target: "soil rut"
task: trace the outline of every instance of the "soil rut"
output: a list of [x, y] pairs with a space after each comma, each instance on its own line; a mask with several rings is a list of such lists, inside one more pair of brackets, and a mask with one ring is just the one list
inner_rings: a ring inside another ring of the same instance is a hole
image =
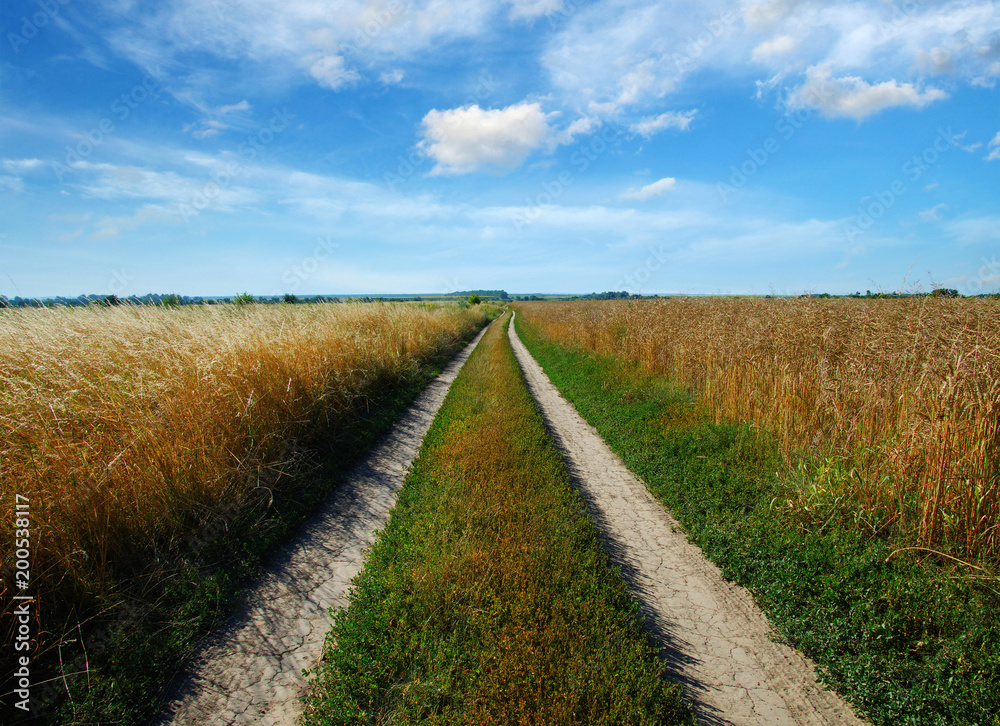
[[274, 559], [270, 571], [251, 587], [247, 603], [227, 625], [213, 635], [173, 691], [171, 702], [153, 723], [163, 726], [179, 726], [209, 724], [259, 724], [263, 726], [295, 726], [302, 709], [302, 700], [307, 684], [302, 672], [319, 662], [325, 637], [332, 624], [328, 609], [346, 606], [350, 582], [363, 566], [363, 554], [375, 540], [376, 530], [384, 526], [409, 468], [453, 380], [485, 332], [486, 327], [420, 395], [413, 405], [308, 521], [295, 542], [285, 547]]
[[538, 403], [551, 433], [563, 453], [571, 476], [588, 505], [613, 560], [619, 565], [633, 595], [637, 597], [652, 636], [658, 642], [674, 676], [685, 687], [685, 697], [703, 724], [779, 725], [862, 724], [846, 702], [817, 682], [812, 662], [793, 649], [772, 640], [773, 630], [746, 590], [725, 581], [720, 572], [682, 533], [680, 526], [651, 495], [643, 483], [629, 471], [598, 434], [559, 393], [519, 339], [512, 322], [509, 329], [510, 340], [531, 392]]

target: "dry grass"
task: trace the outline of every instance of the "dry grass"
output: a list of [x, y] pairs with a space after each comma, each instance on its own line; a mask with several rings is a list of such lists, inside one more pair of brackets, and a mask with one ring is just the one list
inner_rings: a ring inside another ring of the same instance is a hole
[[814, 508], [854, 522], [873, 533], [898, 531], [915, 546], [945, 551], [974, 562], [996, 562], [1000, 552], [1000, 307], [994, 299], [947, 300], [923, 298], [866, 300], [760, 299], [721, 298], [579, 303], [536, 303], [523, 305], [524, 316], [549, 337], [635, 362], [649, 373], [665, 374], [703, 392], [717, 419], [755, 421], [781, 434], [790, 464], [806, 451], [813, 463], [804, 469], [798, 509]]
[[372, 304], [217, 307], [170, 309], [145, 307], [5, 310], [0, 315], [0, 539], [5, 590], [0, 596], [7, 613], [11, 602], [13, 494], [30, 496], [32, 517], [32, 588], [50, 618], [42, 626], [56, 631], [55, 612], [69, 618], [75, 607], [108, 607], [125, 591], [154, 590], [181, 557], [196, 561], [205, 534], [230, 525], [239, 510], [298, 493], [281, 489], [302, 457], [296, 446], [312, 437], [346, 435], [352, 417], [364, 411], [367, 399], [407, 380], [432, 358], [455, 351], [457, 344], [486, 318], [479, 310]]

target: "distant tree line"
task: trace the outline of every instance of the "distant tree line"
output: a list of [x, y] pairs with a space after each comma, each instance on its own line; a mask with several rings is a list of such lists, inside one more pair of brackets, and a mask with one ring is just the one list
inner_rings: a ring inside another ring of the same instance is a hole
[[[343, 301], [340, 297], [318, 295], [300, 298], [292, 293], [279, 296], [255, 296], [248, 293], [243, 293], [229, 297], [183, 296], [175, 293], [163, 294], [150, 293], [145, 295], [121, 297], [114, 295], [82, 295], [75, 297], [60, 296], [41, 298], [32, 298], [0, 296], [0, 307], [83, 307], [88, 306], [151, 305], [167, 307], [178, 307], [184, 305], [206, 305], [230, 303], [249, 304], [339, 303]], [[360, 302], [377, 302], [385, 298], [355, 297], [347, 299]], [[393, 298], [401, 300], [420, 300], [419, 296], [411, 298]]]
[[503, 290], [468, 290], [466, 291], [458, 291], [448, 294], [447, 297], [458, 297], [467, 298], [472, 295], [477, 295], [482, 299], [490, 299], [509, 300], [508, 293]]

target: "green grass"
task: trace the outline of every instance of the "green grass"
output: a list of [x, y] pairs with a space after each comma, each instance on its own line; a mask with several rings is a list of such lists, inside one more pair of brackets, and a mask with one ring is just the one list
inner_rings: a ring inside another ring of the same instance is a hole
[[[336, 486], [340, 480], [415, 399], [465, 341], [456, 341], [456, 347], [414, 369], [411, 375], [386, 386], [356, 405], [337, 427], [318, 430], [313, 440], [301, 442], [307, 462], [296, 475], [298, 481], [287, 488], [289, 496], [266, 499], [233, 512], [229, 521], [194, 532], [184, 546], [191, 550], [190, 559], [162, 586], [147, 591], [123, 608], [128, 617], [105, 621], [98, 615], [83, 632], [91, 674], [69, 679], [71, 698], [61, 697], [62, 680], [33, 689], [32, 702], [58, 696], [32, 724], [143, 724], [158, 711], [166, 683], [185, 665], [203, 637], [233, 613], [249, 580], [263, 571], [271, 554], [290, 537]], [[63, 648], [64, 662], [82, 661], [79, 641]]]
[[596, 532], [547, 433], [507, 342], [505, 324], [495, 324], [462, 370], [428, 434], [391, 517], [357, 579], [348, 607], [337, 613], [303, 721], [313, 726], [339, 724], [673, 724], [687, 719], [676, 687], [668, 683], [642, 628], [636, 608], [617, 573], [611, 569]]
[[612, 448], [686, 528], [689, 536], [723, 571], [726, 577], [747, 587], [786, 639], [818, 662], [823, 679], [850, 699], [864, 716], [877, 724], [1000, 724], [1000, 598], [995, 580], [969, 580], [950, 567], [913, 560], [886, 539], [865, 538], [856, 532], [792, 518], [783, 507], [790, 484], [779, 455], [778, 443], [749, 425], [719, 425], [711, 422], [700, 405], [697, 392], [683, 390], [663, 379], [645, 375], [619, 361], [543, 339], [518, 316], [518, 332], [557, 388], [598, 431]]

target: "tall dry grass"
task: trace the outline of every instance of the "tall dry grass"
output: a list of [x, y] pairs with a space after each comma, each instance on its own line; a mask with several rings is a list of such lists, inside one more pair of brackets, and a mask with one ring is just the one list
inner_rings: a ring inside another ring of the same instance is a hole
[[549, 337], [637, 363], [647, 372], [668, 375], [682, 384], [700, 389], [718, 419], [755, 421], [781, 434], [789, 462], [806, 453], [817, 458], [802, 502], [819, 497], [836, 503], [846, 494], [852, 502], [853, 518], [863, 530], [902, 532], [915, 546], [942, 550], [968, 560], [996, 563], [1000, 550], [1000, 309], [996, 300], [915, 298], [860, 300], [726, 298], [710, 299], [674, 299], [625, 302], [537, 303], [522, 305], [525, 319]]
[[76, 607], [108, 607], [127, 590], [133, 598], [157, 586], [181, 557], [197, 560], [201, 539], [230, 525], [245, 507], [265, 507], [274, 499], [299, 493], [281, 490], [302, 457], [298, 446], [313, 436], [346, 436], [353, 416], [363, 415], [367, 399], [411, 379], [434, 358], [456, 351], [460, 340], [485, 321], [482, 311], [455, 307], [431, 309], [401, 304], [282, 306], [208, 306], [170, 310], [148, 307], [0, 310], [0, 557], [4, 575], [1, 599], [8, 614], [12, 595], [14, 493], [30, 496], [32, 543], [31, 591], [42, 604], [50, 640], [59, 637], [55, 613], [70, 617]]

